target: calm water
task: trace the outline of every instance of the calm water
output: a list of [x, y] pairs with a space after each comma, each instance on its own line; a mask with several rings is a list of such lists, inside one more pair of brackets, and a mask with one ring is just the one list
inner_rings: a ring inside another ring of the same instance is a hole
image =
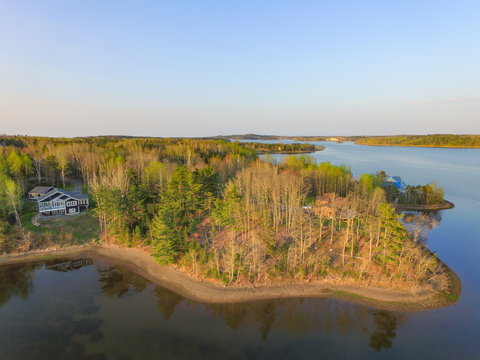
[[152, 283], [118, 266], [96, 259], [81, 259], [74, 263], [57, 261], [0, 267], [0, 359], [147, 359], [170, 358], [178, 359], [209, 358], [216, 359], [272, 358], [276, 359], [343, 358], [478, 358], [480, 329], [480, 192], [477, 184], [480, 178], [480, 150], [365, 147], [348, 144], [325, 143], [327, 150], [313, 154], [320, 161], [330, 161], [335, 164], [350, 164], [354, 175], [383, 169], [392, 175], [401, 175], [406, 183], [421, 184], [434, 180], [444, 188], [447, 199], [455, 203], [456, 208], [430, 216], [426, 244], [460, 276], [463, 286], [463, 293], [458, 303], [452, 307], [413, 314], [388, 312], [344, 302], [325, 299], [296, 299], [224, 305], [212, 305], [193, 302]]

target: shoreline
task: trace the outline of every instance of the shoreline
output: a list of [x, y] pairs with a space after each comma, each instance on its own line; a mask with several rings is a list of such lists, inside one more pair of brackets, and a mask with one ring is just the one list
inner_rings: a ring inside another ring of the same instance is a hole
[[77, 256], [89, 256], [125, 267], [150, 281], [178, 294], [195, 301], [209, 303], [234, 303], [273, 299], [312, 297], [338, 299], [387, 310], [411, 312], [431, 310], [451, 305], [458, 301], [461, 291], [461, 282], [454, 272], [439, 260], [440, 265], [448, 276], [450, 293], [454, 298], [441, 292], [425, 288], [420, 288], [409, 290], [398, 290], [357, 285], [343, 284], [334, 281], [318, 280], [307, 283], [289, 283], [274, 285], [263, 285], [256, 287], [247, 287], [238, 285], [222, 286], [208, 280], [199, 280], [172, 266], [165, 266], [158, 264], [150, 254], [145, 250], [102, 245], [94, 245], [88, 244], [56, 249], [48, 249], [13, 255], [0, 255], [0, 265], [15, 264], [58, 258], [73, 258]]
[[427, 145], [417, 145], [397, 144], [365, 144], [354, 142], [353, 143], [357, 145], [368, 146], [396, 147], [412, 147], [433, 148], [437, 148], [458, 149], [480, 149], [480, 146], [451, 146]]
[[455, 207], [455, 206], [452, 202], [445, 200], [440, 204], [426, 205], [404, 204], [395, 204], [395, 208], [399, 211], [434, 211], [451, 209]]
[[267, 151], [257, 151], [257, 154], [259, 155], [272, 154], [270, 155], [280, 154], [287, 155], [306, 154], [310, 154], [314, 153], [318, 151], [324, 151], [322, 150], [315, 150], [309, 151], [311, 150], [308, 150], [304, 151], [279, 151], [275, 152]]

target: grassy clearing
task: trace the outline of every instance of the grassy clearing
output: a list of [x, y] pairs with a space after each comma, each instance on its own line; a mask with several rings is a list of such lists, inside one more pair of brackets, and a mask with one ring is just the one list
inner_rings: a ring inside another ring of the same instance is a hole
[[78, 215], [70, 216], [58, 216], [41, 222], [41, 226], [38, 227], [32, 224], [32, 217], [37, 214], [37, 204], [32, 202], [24, 204], [22, 218], [22, 226], [30, 232], [35, 246], [42, 245], [68, 245], [88, 243], [98, 237], [99, 230], [98, 221], [89, 211]]
[[98, 236], [99, 229], [98, 224], [98, 220], [89, 213], [88, 212], [77, 215], [71, 216], [57, 217], [50, 220], [42, 221], [41, 226], [36, 229], [45, 232], [49, 232], [60, 237], [63, 233], [65, 240], [70, 240], [74, 244], [81, 244], [89, 242]]
[[36, 226], [32, 224], [32, 219], [37, 213], [37, 208], [38, 210], [37, 203], [35, 202], [28, 202], [23, 204], [21, 219], [22, 225], [24, 228], [30, 231], [34, 231], [38, 229]]

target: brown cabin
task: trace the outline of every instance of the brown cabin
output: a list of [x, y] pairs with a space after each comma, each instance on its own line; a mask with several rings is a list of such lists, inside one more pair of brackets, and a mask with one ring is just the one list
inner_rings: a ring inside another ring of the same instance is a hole
[[316, 201], [314, 212], [316, 216], [320, 216], [326, 218], [331, 218], [335, 216], [333, 215], [340, 216], [344, 210], [348, 206], [348, 202], [347, 198], [339, 196], [334, 193], [326, 193], [320, 196], [317, 196]]

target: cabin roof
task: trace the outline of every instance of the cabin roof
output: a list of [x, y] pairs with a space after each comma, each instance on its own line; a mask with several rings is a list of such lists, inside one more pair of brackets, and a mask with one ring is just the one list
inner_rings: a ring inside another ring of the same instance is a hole
[[46, 193], [54, 189], [54, 187], [50, 186], [37, 186], [31, 190], [30, 191], [29, 193], [37, 193], [41, 194]]

